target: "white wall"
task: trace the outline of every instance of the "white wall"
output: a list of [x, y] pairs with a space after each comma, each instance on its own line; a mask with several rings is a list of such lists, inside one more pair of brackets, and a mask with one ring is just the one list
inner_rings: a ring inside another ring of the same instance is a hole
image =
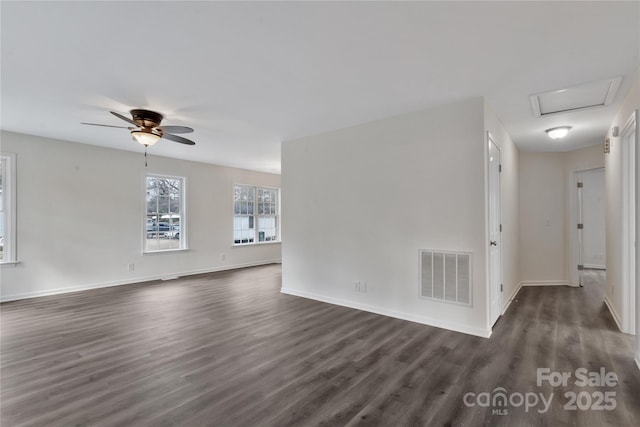
[[502, 242], [502, 258], [504, 291], [503, 296], [503, 308], [506, 308], [518, 289], [518, 285], [521, 279], [519, 268], [520, 248], [520, 239], [519, 218], [520, 214], [519, 203], [519, 194], [520, 190], [519, 181], [520, 174], [519, 169], [519, 158], [520, 154], [518, 149], [490, 106], [485, 103], [484, 115], [485, 119], [485, 130], [490, 132], [494, 140], [501, 150], [502, 171], [501, 182], [502, 189], [501, 193], [502, 199], [502, 223], [503, 227]]
[[[629, 117], [640, 107], [639, 90], [640, 70], [634, 82], [609, 130], [607, 136], [611, 141], [610, 153], [605, 156], [606, 166], [606, 189], [607, 195], [606, 218], [607, 242], [606, 246], [607, 256], [607, 296], [608, 304], [619, 323], [623, 323], [626, 311], [622, 281], [622, 190], [621, 175], [622, 165], [621, 142], [622, 130]], [[612, 137], [611, 129], [617, 126], [620, 130], [620, 136]], [[636, 317], [636, 330], [640, 330], [640, 318]], [[640, 359], [640, 342], [637, 351], [637, 358]], [[637, 315], [640, 310], [636, 310]]]
[[577, 265], [576, 249], [574, 244], [577, 213], [577, 192], [575, 186], [576, 172], [605, 166], [602, 146], [598, 145], [568, 152], [520, 152], [520, 269], [522, 284], [527, 285], [577, 285], [577, 277], [572, 277]]
[[520, 168], [520, 218], [519, 222], [520, 232], [520, 271], [523, 284], [566, 284], [565, 265], [566, 261], [565, 216], [565, 184], [564, 161], [562, 153], [542, 153], [520, 152], [519, 164]]
[[[283, 292], [367, 310], [482, 336], [489, 336], [485, 284], [486, 263], [485, 210], [485, 150], [483, 98], [476, 98], [454, 104], [377, 121], [324, 134], [285, 142], [282, 147], [283, 246]], [[419, 298], [419, 248], [473, 252], [473, 307]], [[353, 291], [355, 281], [367, 282], [367, 293]]]
[[[15, 267], [2, 265], [0, 298], [5, 300], [136, 281], [278, 261], [282, 258], [279, 243], [253, 246], [233, 247], [233, 217], [232, 204], [234, 183], [279, 186], [281, 176], [150, 155], [148, 169], [141, 154], [2, 131], [2, 152], [17, 153], [17, 256], [19, 263]], [[187, 212], [190, 250], [181, 252], [142, 254], [142, 232], [144, 225], [143, 178], [146, 171], [187, 177]], [[135, 264], [135, 271], [128, 272], [129, 263]]]
[[604, 168], [579, 172], [580, 182], [583, 182], [582, 194], [583, 228], [583, 262], [586, 268], [606, 268], [606, 236], [605, 229], [606, 225], [605, 210], [605, 181]]

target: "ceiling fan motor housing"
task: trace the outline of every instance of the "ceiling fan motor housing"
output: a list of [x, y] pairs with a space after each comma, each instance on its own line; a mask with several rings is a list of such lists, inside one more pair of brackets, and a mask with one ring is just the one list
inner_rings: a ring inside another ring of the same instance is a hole
[[154, 111], [138, 109], [134, 109], [130, 111], [132, 116], [133, 120], [139, 127], [144, 128], [154, 128], [159, 126], [163, 118], [163, 115]]

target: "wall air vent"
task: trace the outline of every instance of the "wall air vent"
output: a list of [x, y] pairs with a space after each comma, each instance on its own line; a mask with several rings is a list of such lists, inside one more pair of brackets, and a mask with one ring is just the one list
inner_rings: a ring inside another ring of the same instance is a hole
[[614, 101], [616, 95], [622, 79], [621, 76], [609, 79], [601, 80], [574, 86], [568, 88], [535, 94], [530, 96], [531, 103], [534, 115], [538, 117], [561, 113], [606, 106], [610, 104]]
[[420, 294], [422, 297], [445, 302], [456, 303], [467, 305], [471, 305], [472, 295], [471, 291], [472, 254], [467, 252], [452, 252], [428, 250], [420, 250], [420, 264], [421, 268], [420, 289]]

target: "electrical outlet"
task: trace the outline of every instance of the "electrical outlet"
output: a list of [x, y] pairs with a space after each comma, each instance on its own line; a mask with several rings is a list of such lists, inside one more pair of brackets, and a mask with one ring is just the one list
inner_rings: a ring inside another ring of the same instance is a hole
[[133, 263], [129, 263], [131, 264], [128, 264], [128, 271], [134, 271], [135, 269], [135, 265]]
[[354, 289], [356, 292], [360, 292], [361, 287], [360, 286], [360, 282], [355, 282], [354, 285]]

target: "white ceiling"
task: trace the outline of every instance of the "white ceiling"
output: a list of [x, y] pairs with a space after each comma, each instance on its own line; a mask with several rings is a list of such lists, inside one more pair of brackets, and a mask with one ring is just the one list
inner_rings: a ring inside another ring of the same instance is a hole
[[[601, 143], [638, 66], [640, 2], [281, 2], [1, 2], [1, 129], [142, 152], [125, 130], [84, 126], [80, 122], [126, 125], [107, 111], [126, 112], [142, 106], [165, 114], [164, 124], [187, 125], [197, 130], [187, 136], [197, 142], [195, 148], [162, 140], [149, 153], [272, 172], [280, 171], [280, 142], [475, 96], [485, 96], [521, 150], [564, 151]], [[616, 76], [624, 77], [617, 97], [608, 107], [538, 118], [533, 116], [529, 95]], [[543, 130], [560, 125], [574, 126], [567, 139], [551, 142]]]

